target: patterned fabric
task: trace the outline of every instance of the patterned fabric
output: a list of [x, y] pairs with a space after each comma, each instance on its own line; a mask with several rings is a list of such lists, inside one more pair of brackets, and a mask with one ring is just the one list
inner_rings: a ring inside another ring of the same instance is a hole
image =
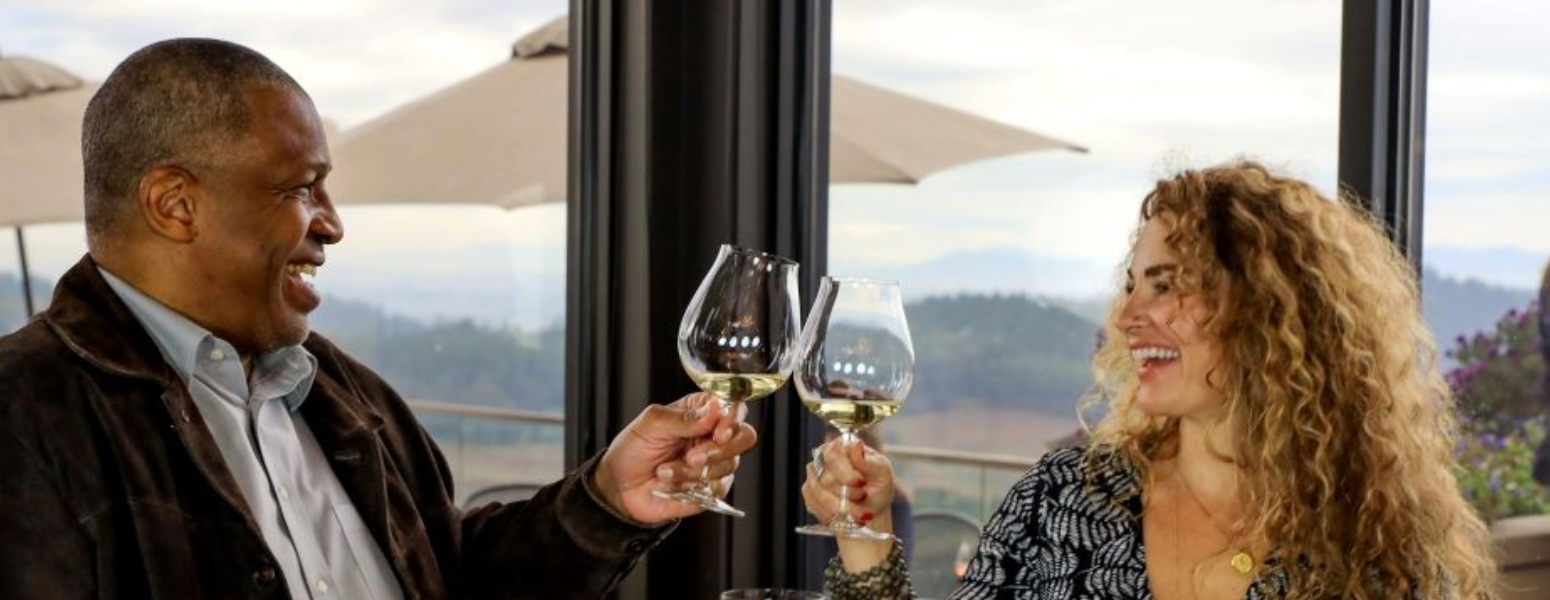
[[[1142, 536], [1142, 504], [1140, 476], [1134, 466], [1119, 455], [1099, 453], [1089, 456], [1084, 448], [1065, 448], [1047, 453], [1011, 490], [986, 526], [978, 550], [959, 589], [949, 597], [953, 600], [1106, 600], [1154, 598], [1148, 584]], [[1245, 600], [1262, 600], [1268, 597], [1261, 581], [1250, 584]], [[1275, 575], [1272, 587], [1282, 589], [1281, 578]]]
[[[948, 600], [1152, 600], [1142, 539], [1142, 505], [1140, 476], [1134, 466], [1117, 454], [1089, 454], [1079, 447], [1050, 451], [1012, 488], [986, 526], [976, 555], [971, 562], [964, 581]], [[1250, 585], [1244, 600], [1264, 600], [1278, 596], [1285, 587], [1284, 573], [1271, 569], [1267, 580], [1257, 580]], [[900, 590], [884, 590], [877, 597], [907, 598]], [[839, 582], [826, 578], [826, 584], [832, 586]]]

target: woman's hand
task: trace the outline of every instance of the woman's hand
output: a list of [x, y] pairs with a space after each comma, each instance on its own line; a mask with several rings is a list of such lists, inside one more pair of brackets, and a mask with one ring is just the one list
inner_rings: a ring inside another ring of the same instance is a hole
[[[887, 457], [858, 440], [847, 446], [834, 439], [814, 449], [814, 460], [808, 464], [802, 492], [806, 509], [820, 522], [827, 523], [839, 514], [841, 494], [849, 498], [846, 513], [860, 523], [878, 532], [889, 533], [893, 531], [891, 504], [895, 490], [891, 463]], [[838, 537], [841, 560], [848, 572], [862, 572], [884, 561], [894, 541], [878, 541]]]

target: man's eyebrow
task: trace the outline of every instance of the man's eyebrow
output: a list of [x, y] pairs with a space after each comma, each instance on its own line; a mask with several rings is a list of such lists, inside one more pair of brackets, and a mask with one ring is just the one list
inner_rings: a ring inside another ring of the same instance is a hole
[[1177, 271], [1177, 265], [1170, 263], [1167, 263], [1150, 266], [1143, 271], [1143, 278], [1151, 278], [1160, 276], [1167, 273], [1171, 273]]

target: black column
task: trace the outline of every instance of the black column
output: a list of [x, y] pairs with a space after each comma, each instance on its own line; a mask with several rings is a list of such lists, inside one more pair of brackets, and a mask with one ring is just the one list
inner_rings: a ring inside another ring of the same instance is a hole
[[[829, 0], [572, 0], [567, 358], [567, 463], [573, 465], [598, 451], [650, 401], [669, 401], [694, 389], [676, 357], [675, 333], [684, 309], [721, 244], [730, 243], [779, 253], [801, 261], [806, 302], [825, 267]], [[799, 546], [791, 528], [804, 520], [799, 493], [806, 448], [817, 443], [820, 430], [788, 390], [750, 404], [750, 421], [760, 432], [760, 445], [743, 459], [730, 501], [750, 514], [740, 520], [709, 513], [685, 520], [621, 588], [620, 598], [712, 598], [729, 586], [817, 586], [801, 580]]]
[[1428, 0], [1345, 0], [1343, 5], [1339, 161], [1340, 185], [1365, 201], [1376, 216], [1388, 225], [1392, 235], [1419, 271], [1421, 263], [1428, 4]]

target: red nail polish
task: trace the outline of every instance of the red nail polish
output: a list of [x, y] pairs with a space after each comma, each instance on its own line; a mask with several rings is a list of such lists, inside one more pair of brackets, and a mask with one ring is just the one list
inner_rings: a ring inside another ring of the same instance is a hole
[[868, 523], [874, 519], [874, 515], [869, 511], [864, 511], [859, 515], [858, 519], [863, 525]]
[[854, 487], [859, 488], [864, 488], [867, 483], [864, 479], [859, 479], [854, 483]]

